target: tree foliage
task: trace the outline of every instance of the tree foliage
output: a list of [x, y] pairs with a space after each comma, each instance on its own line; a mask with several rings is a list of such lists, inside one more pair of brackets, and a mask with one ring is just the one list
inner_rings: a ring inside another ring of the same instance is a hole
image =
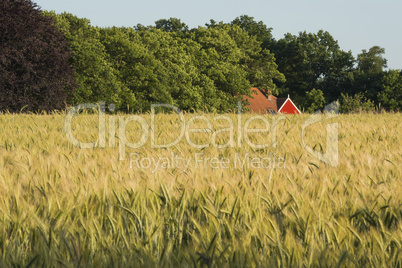
[[374, 104], [371, 100], [366, 98], [362, 92], [360, 92], [351, 97], [349, 94], [341, 94], [340, 105], [340, 112], [343, 113], [355, 113], [363, 111], [367, 112], [375, 110], [374, 109]]
[[313, 113], [322, 109], [326, 103], [325, 98], [323, 92], [319, 89], [313, 89], [310, 91], [306, 92], [306, 96], [304, 100], [304, 103], [302, 103], [302, 107], [306, 109], [304, 110], [309, 113]]
[[124, 83], [121, 83], [118, 78], [118, 73], [113, 67], [108, 58], [104, 44], [101, 43], [101, 36], [100, 29], [91, 26], [89, 19], [80, 19], [68, 13], [57, 15], [53, 13], [47, 13], [48, 16], [54, 17], [69, 43], [70, 48], [73, 52], [70, 62], [75, 68], [75, 75], [79, 86], [74, 94], [69, 96], [69, 104], [74, 105], [87, 102], [92, 102], [105, 101], [109, 103], [113, 102], [118, 108], [123, 108], [135, 102], [135, 98]]
[[68, 94], [72, 94], [75, 87], [74, 71], [68, 62], [70, 54], [64, 35], [54, 26], [54, 19], [44, 16], [38, 6], [29, 0], [0, 0], [0, 110], [7, 110], [11, 112], [32, 111], [63, 109], [65, 107]]
[[341, 50], [336, 40], [327, 32], [321, 30], [316, 34], [304, 32], [300, 32], [298, 36], [286, 34], [284, 38], [277, 41], [272, 44], [271, 49], [277, 60], [278, 66], [278, 70], [284, 74], [286, 78], [286, 83], [279, 84], [283, 89], [284, 94], [290, 94], [296, 98], [302, 99], [306, 93], [314, 88], [320, 88], [325, 89], [324, 92], [328, 99], [331, 100], [339, 96], [341, 91], [340, 87], [342, 82], [343, 76], [352, 69], [354, 62], [351, 52], [345, 52]]
[[273, 29], [266, 26], [262, 21], [256, 22], [253, 17], [251, 17], [247, 15], [243, 15], [239, 17], [238, 17], [231, 22], [231, 25], [236, 25], [240, 27], [243, 31], [247, 32], [250, 36], [254, 36], [260, 43], [261, 41], [261, 47], [264, 49], [269, 49], [271, 44], [274, 40], [271, 32], [272, 32]]
[[172, 18], [166, 19], [161, 19], [155, 22], [155, 27], [164, 31], [171, 32], [184, 32], [188, 31], [189, 28], [188, 27], [185, 23], [182, 23], [180, 19], [174, 18], [170, 17]]
[[388, 67], [387, 66], [387, 60], [381, 55], [385, 54], [385, 49], [378, 46], [373, 46], [368, 51], [364, 49], [361, 54], [360, 53], [357, 57], [357, 68], [364, 73], [369, 74], [374, 74], [383, 72], [384, 68]]
[[275, 81], [284, 81], [284, 76], [278, 71], [274, 56], [267, 50], [262, 48], [261, 43], [257, 38], [247, 33], [237, 25], [219, 23], [212, 27], [201, 27], [189, 30], [186, 24], [175, 18], [157, 21], [155, 26], [146, 26], [138, 25], [134, 28], [117, 27], [107, 28], [92, 27], [88, 19], [80, 19], [68, 13], [57, 15], [49, 13], [49, 15], [55, 17], [59, 27], [65, 34], [70, 43], [70, 48], [74, 52], [71, 62], [76, 68], [76, 76], [80, 87], [69, 99], [69, 104], [104, 101], [115, 103], [118, 109], [125, 110], [128, 106], [130, 111], [148, 111], [152, 103], [166, 103], [175, 105], [185, 110], [202, 110], [227, 111], [237, 109], [237, 100], [242, 100], [243, 96], [250, 94], [249, 89], [252, 86], [275, 89]]
[[[297, 35], [286, 34], [279, 41], [273, 38], [271, 28], [249, 16], [245, 15], [236, 18], [230, 23], [219, 22], [212, 20], [206, 26], [191, 29], [178, 18], [161, 19], [149, 26], [99, 28], [91, 25], [88, 19], [81, 19], [69, 13], [57, 14], [45, 11], [45, 17], [33, 2], [4, 0], [2, 8], [0, 40], [1, 44], [0, 67], [2, 88], [1, 107], [16, 111], [27, 104], [29, 110], [62, 108], [66, 100], [71, 105], [88, 102], [105, 102], [115, 104], [118, 110], [134, 112], [146, 112], [154, 102], [172, 104], [185, 110], [231, 111], [237, 108], [237, 102], [250, 94], [250, 86], [267, 90], [280, 97], [290, 94], [292, 99], [306, 111], [312, 112], [335, 100], [362, 108], [382, 105], [384, 109], [401, 110], [400, 91], [402, 84], [401, 73], [397, 70], [385, 71], [387, 61], [383, 56], [386, 49], [376, 46], [364, 51], [355, 58], [351, 52], [343, 51], [334, 37], [322, 29], [316, 33], [301, 32]], [[11, 10], [21, 6], [28, 8], [30, 12]], [[51, 25], [55, 22], [65, 38]], [[73, 92], [75, 78], [79, 87]], [[74, 74], [69, 65], [74, 67]], [[68, 55], [68, 47], [72, 53]]]
[[385, 73], [382, 79], [381, 85], [381, 89], [378, 93], [378, 100], [381, 104], [381, 106], [388, 110], [401, 111], [402, 109], [402, 71], [398, 70], [390, 70]]

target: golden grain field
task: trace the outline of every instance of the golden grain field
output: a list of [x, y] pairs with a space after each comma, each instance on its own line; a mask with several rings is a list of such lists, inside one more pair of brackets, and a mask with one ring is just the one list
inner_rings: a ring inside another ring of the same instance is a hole
[[[266, 115], [256, 120], [249, 120], [253, 115], [243, 114], [239, 125], [239, 116], [235, 114], [184, 114], [185, 122], [189, 129], [208, 129], [204, 132], [187, 131], [178, 143], [168, 148], [153, 148], [151, 136], [153, 131], [155, 144], [168, 144], [181, 135], [181, 122], [178, 114], [158, 114], [152, 126], [150, 114], [139, 115], [130, 122], [129, 115], [105, 115], [104, 140], [99, 138], [99, 114], [76, 114], [71, 124], [71, 134], [80, 142], [94, 142], [94, 148], [85, 149], [73, 145], [66, 136], [66, 113], [49, 114], [0, 114], [0, 267], [135, 267], [139, 266], [188, 267], [402, 267], [402, 113], [341, 115], [318, 122], [302, 129], [310, 115], [290, 116], [285, 117]], [[337, 125], [338, 162], [335, 166], [321, 161], [306, 150], [306, 145], [321, 153], [326, 153], [326, 126], [331, 123]], [[139, 148], [119, 147], [124, 142], [134, 144], [140, 142], [141, 136], [147, 137]], [[266, 129], [264, 122], [269, 122], [268, 132], [264, 133], [244, 133], [248, 129]], [[125, 125], [124, 140], [121, 134], [121, 122]], [[264, 148], [256, 148], [256, 144], [270, 144]], [[230, 130], [229, 121], [234, 123]]]

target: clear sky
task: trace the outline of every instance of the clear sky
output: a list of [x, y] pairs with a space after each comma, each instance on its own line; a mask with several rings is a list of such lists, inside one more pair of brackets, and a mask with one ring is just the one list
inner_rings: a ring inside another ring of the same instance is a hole
[[165, 1], [160, 0], [146, 1], [112, 0], [33, 0], [44, 10], [53, 10], [59, 13], [66, 11], [80, 17], [90, 18], [92, 25], [104, 27], [109, 26], [134, 26], [139, 23], [145, 25], [154, 25], [155, 20], [173, 17], [179, 18], [191, 28], [203, 26], [211, 20], [229, 22], [237, 17], [243, 15], [253, 16], [256, 21], [262, 21], [269, 27], [273, 28], [273, 34], [276, 39], [281, 39], [286, 32], [297, 35], [300, 31], [315, 32], [321, 29], [329, 32], [338, 42], [341, 48], [346, 51], [352, 50], [354, 57], [363, 49], [367, 50], [371, 47], [377, 45], [386, 49], [385, 57], [388, 61], [388, 67], [392, 69], [402, 69], [402, 0], [340, 0], [336, 1], [318, 0], [264, 0], [251, 0], [247, 1], [231, 0], [206, 0], [202, 1], [176, 0]]

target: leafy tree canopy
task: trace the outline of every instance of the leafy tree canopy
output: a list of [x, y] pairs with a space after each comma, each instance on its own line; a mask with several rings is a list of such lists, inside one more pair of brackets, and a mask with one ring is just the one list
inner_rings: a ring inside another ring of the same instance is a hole
[[57, 109], [63, 109], [66, 105], [67, 96], [72, 93], [75, 86], [74, 72], [68, 61], [71, 55], [64, 36], [54, 25], [54, 19], [44, 16], [38, 6], [30, 0], [0, 0], [0, 110], [7, 110], [11, 112], [30, 111], [51, 111]]
[[381, 55], [385, 54], [385, 49], [378, 46], [374, 46], [369, 49], [369, 51], [365, 50], [362, 50], [362, 53], [357, 56], [357, 64], [358, 69], [367, 74], [372, 74], [381, 73], [387, 66], [387, 60]]
[[[250, 87], [258, 87], [280, 96], [290, 94], [293, 100], [307, 111], [314, 111], [333, 101], [341, 99], [341, 103], [352, 103], [355, 110], [380, 104], [387, 109], [401, 109], [399, 90], [401, 86], [400, 71], [396, 70], [385, 71], [387, 60], [383, 57], [385, 50], [377, 46], [362, 51], [355, 60], [351, 52], [341, 50], [336, 39], [325, 31], [321, 30], [316, 33], [301, 32], [297, 35], [287, 34], [277, 41], [272, 37], [271, 28], [249, 16], [243, 15], [228, 23], [211, 20], [206, 26], [191, 29], [178, 18], [160, 19], [150, 26], [100, 28], [91, 26], [90, 21], [67, 13], [57, 15], [51, 12], [43, 12], [46, 16], [30, 1], [4, 1], [2, 10], [0, 40], [2, 53], [0, 57], [3, 87], [2, 104], [8, 103], [8, 109], [17, 110], [26, 105], [31, 110], [53, 107], [62, 107], [66, 100], [72, 105], [80, 103], [105, 101], [116, 104], [117, 109], [125, 111], [147, 111], [152, 103], [166, 103], [173, 104], [185, 110], [231, 111], [237, 108], [237, 101], [250, 94]], [[16, 18], [17, 11], [9, 11], [24, 4], [28, 3], [34, 16], [23, 14]], [[41, 30], [50, 28], [54, 22], [64, 35], [64, 39], [54, 27], [42, 35]], [[35, 15], [42, 19], [38, 27], [33, 27]], [[16, 27], [6, 28], [7, 23], [14, 20]], [[73, 94], [74, 78], [79, 86]], [[48, 101], [54, 97], [64, 100], [58, 102]], [[73, 53], [68, 54], [68, 47]], [[43, 20], [47, 26], [42, 26]], [[55, 50], [49, 50], [45, 45]]]
[[251, 36], [255, 36], [258, 41], [261, 42], [262, 48], [267, 49], [268, 49], [272, 41], [274, 40], [271, 31], [272, 33], [273, 28], [268, 28], [262, 21], [256, 22], [253, 17], [251, 17], [247, 15], [243, 15], [239, 17], [238, 17], [231, 22], [232, 25], [236, 25], [240, 27], [243, 31], [245, 31], [251, 35]]
[[381, 106], [388, 110], [401, 111], [402, 109], [402, 71], [398, 70], [389, 70], [383, 76], [381, 84], [381, 88], [378, 93], [378, 100], [381, 104]]
[[188, 30], [188, 26], [184, 23], [182, 23], [180, 19], [174, 18], [170, 17], [172, 18], [166, 19], [161, 19], [155, 22], [155, 27], [158, 29], [160, 29], [167, 32], [184, 32]]

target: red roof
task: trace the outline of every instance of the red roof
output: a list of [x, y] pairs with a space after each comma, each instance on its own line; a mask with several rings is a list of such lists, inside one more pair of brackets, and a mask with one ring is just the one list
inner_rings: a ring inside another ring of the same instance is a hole
[[261, 90], [255, 87], [251, 89], [252, 93], [251, 94], [252, 97], [245, 97], [245, 100], [249, 100], [250, 104], [246, 106], [249, 108], [250, 112], [259, 113], [261, 114], [266, 113], [273, 113], [296, 114], [302, 114], [299, 110], [289, 98], [277, 98], [272, 95], [265, 96], [267, 95]]
[[267, 98], [265, 95], [260, 89], [256, 88], [251, 88], [252, 93], [252, 97], [245, 97], [245, 100], [247, 100], [251, 103], [246, 107], [248, 107], [250, 111], [257, 113], [269, 113], [269, 110], [274, 110], [276, 113], [277, 109], [277, 106], [276, 97], [270, 94]]

